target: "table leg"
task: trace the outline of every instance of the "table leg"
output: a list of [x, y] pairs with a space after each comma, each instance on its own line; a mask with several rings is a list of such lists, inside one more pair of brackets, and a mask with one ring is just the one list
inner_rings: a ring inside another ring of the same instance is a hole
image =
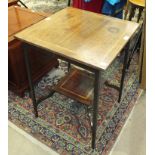
[[20, 2], [25, 8], [29, 8], [20, 0], [17, 1]]
[[38, 117], [37, 104], [35, 94], [33, 83], [32, 76], [31, 68], [29, 60], [29, 50], [28, 45], [24, 44], [23, 49], [24, 47], [24, 55], [26, 68], [28, 79], [29, 84], [30, 88], [30, 93], [34, 108], [34, 111], [35, 117]]
[[70, 6], [71, 4], [71, 0], [68, 0], [68, 4], [66, 5]]
[[124, 58], [124, 62], [123, 67], [121, 80], [119, 94], [118, 102], [122, 101], [121, 100], [123, 87], [125, 77], [127, 66], [128, 62], [127, 64], [128, 59], [129, 49], [130, 42], [129, 41], [127, 45], [126, 45]]
[[138, 19], [137, 17], [137, 21], [138, 23], [140, 19], [142, 14], [143, 8], [140, 7], [139, 10]]
[[143, 48], [142, 55], [140, 66], [140, 70], [139, 79], [139, 83], [143, 82], [142, 81], [142, 76], [143, 64], [144, 54], [144, 50]]
[[71, 64], [72, 63], [68, 62], [68, 73], [70, 70]]
[[139, 83], [143, 82], [142, 81], [142, 72], [143, 68], [144, 54], [144, 43], [145, 45], [144, 39], [145, 35], [144, 37], [145, 30], [144, 29], [144, 24], [143, 26], [143, 31], [141, 39], [141, 44], [139, 57], [140, 61], [140, 68], [139, 79]]
[[131, 61], [136, 50], [137, 52], [140, 48], [141, 43], [142, 29], [142, 28], [141, 28], [138, 33], [137, 36], [137, 37], [134, 41], [134, 47], [133, 45], [132, 49], [128, 49], [132, 51], [131, 52], [129, 56], [128, 64], [127, 65], [127, 69], [129, 69]]
[[95, 74], [94, 88], [94, 92], [93, 107], [93, 119], [92, 134], [92, 149], [95, 149], [96, 137], [97, 123], [98, 108], [99, 97], [100, 83], [100, 78], [101, 74], [100, 76], [100, 71], [96, 71]]
[[131, 7], [129, 17], [129, 21], [131, 21], [135, 14], [135, 9], [136, 9], [135, 5], [131, 4]]

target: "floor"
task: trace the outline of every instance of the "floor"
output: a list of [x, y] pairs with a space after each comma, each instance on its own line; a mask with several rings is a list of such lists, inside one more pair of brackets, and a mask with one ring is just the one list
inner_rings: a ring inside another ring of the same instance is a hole
[[[146, 96], [145, 91], [139, 99], [136, 105], [132, 111], [126, 123], [111, 152], [110, 155], [144, 155], [146, 154], [145, 141], [146, 140], [145, 135], [146, 127], [145, 129], [146, 120], [145, 122], [146, 117], [145, 113], [146, 105]], [[59, 155], [29, 135], [27, 134], [22, 130], [18, 128], [13, 124], [9, 121], [9, 155], [32, 155], [36, 154], [37, 155]]]
[[146, 144], [145, 146], [146, 139], [145, 135], [146, 131], [146, 95], [147, 94], [143, 93], [130, 115], [123, 129], [114, 146], [112, 150], [110, 155], [145, 155], [146, 153]]

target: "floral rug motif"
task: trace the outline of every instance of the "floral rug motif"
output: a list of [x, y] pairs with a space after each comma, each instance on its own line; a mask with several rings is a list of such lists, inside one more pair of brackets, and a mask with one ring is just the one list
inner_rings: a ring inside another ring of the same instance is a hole
[[[91, 122], [90, 124], [92, 118], [88, 115], [90, 107], [89, 107], [58, 93], [53, 93], [55, 94], [38, 105], [39, 118], [34, 118], [33, 110], [33, 106], [30, 98], [28, 92], [25, 92], [25, 96], [21, 98], [13, 93], [14, 92], [9, 91], [9, 120], [54, 150], [61, 154], [77, 154], [81, 155], [90, 154], [101, 154], [105, 153], [110, 150], [110, 148], [114, 142], [120, 130], [120, 126], [124, 124], [125, 118], [134, 105], [137, 98], [139, 96], [140, 90], [138, 90], [137, 71], [137, 66], [136, 64], [137, 58], [135, 57], [126, 76], [125, 83], [122, 100], [119, 104], [117, 101], [118, 97], [118, 91], [113, 88], [107, 86], [102, 83], [100, 94], [98, 111], [97, 126], [96, 149], [94, 152], [91, 148]], [[58, 69], [54, 69], [50, 71], [47, 75], [43, 77], [37, 85], [35, 85], [35, 90], [37, 99], [38, 99], [49, 93], [51, 88], [67, 73], [67, 67], [66, 63], [61, 61]], [[122, 69], [122, 57], [117, 58], [108, 69], [107, 71], [103, 73], [105, 79], [114, 84], [119, 85], [120, 78]]]

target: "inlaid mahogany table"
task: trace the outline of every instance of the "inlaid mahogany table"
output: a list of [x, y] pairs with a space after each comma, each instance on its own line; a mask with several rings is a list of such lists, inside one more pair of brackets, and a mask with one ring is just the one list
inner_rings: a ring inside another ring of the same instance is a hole
[[[9, 77], [8, 76], [9, 85], [9, 89], [10, 89], [16, 93], [21, 96], [24, 94], [25, 89], [29, 88], [28, 87], [28, 82], [24, 60], [24, 53], [22, 47], [22, 42], [14, 38], [14, 35], [24, 29], [34, 24], [47, 17], [45, 14], [33, 12], [31, 10], [23, 8], [16, 6], [10, 6], [12, 7], [8, 7], [8, 67], [9, 67], [8, 71]], [[33, 66], [32, 70], [33, 82], [37, 81], [44, 75], [54, 67], [58, 66], [58, 61], [52, 53], [49, 53], [45, 52], [41, 49], [34, 47], [36, 48], [31, 48], [30, 55], [30, 61], [32, 62], [32, 66]]]
[[[29, 65], [28, 52], [29, 47], [34, 46], [39, 47], [50, 52], [54, 54], [59, 58], [85, 69], [84, 71], [79, 69], [71, 69], [69, 73], [63, 78], [57, 86], [56, 85], [53, 92], [57, 91], [82, 103], [88, 105], [92, 104], [93, 105], [92, 148], [95, 149], [96, 131], [97, 126], [98, 106], [100, 85], [101, 79], [101, 71], [105, 71], [108, 67], [122, 50], [125, 49], [124, 66], [121, 79], [119, 99], [121, 98], [123, 83], [126, 71], [126, 67], [128, 56], [128, 48], [130, 39], [135, 33], [139, 26], [139, 24], [110, 17], [91, 12], [73, 8], [72, 7], [68, 7], [54, 14], [40, 22], [24, 30], [16, 35], [18, 39], [25, 43], [24, 45], [28, 76], [31, 89], [31, 95], [33, 102], [34, 107], [35, 115], [38, 116], [37, 110], [37, 106], [39, 102], [35, 98], [35, 94], [31, 77], [31, 69]], [[89, 73], [92, 72], [93, 74]]]

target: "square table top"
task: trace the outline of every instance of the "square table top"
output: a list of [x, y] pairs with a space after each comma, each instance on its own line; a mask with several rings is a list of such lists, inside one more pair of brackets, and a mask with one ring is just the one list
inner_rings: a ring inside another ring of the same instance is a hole
[[68, 7], [60, 11], [39, 22], [15, 35], [18, 39], [30, 44], [40, 47], [58, 55], [68, 58], [94, 68], [105, 70], [111, 63], [121, 51], [129, 40], [134, 34], [138, 28], [139, 24], [132, 22], [119, 19], [99, 14], [91, 12], [70, 7]]

